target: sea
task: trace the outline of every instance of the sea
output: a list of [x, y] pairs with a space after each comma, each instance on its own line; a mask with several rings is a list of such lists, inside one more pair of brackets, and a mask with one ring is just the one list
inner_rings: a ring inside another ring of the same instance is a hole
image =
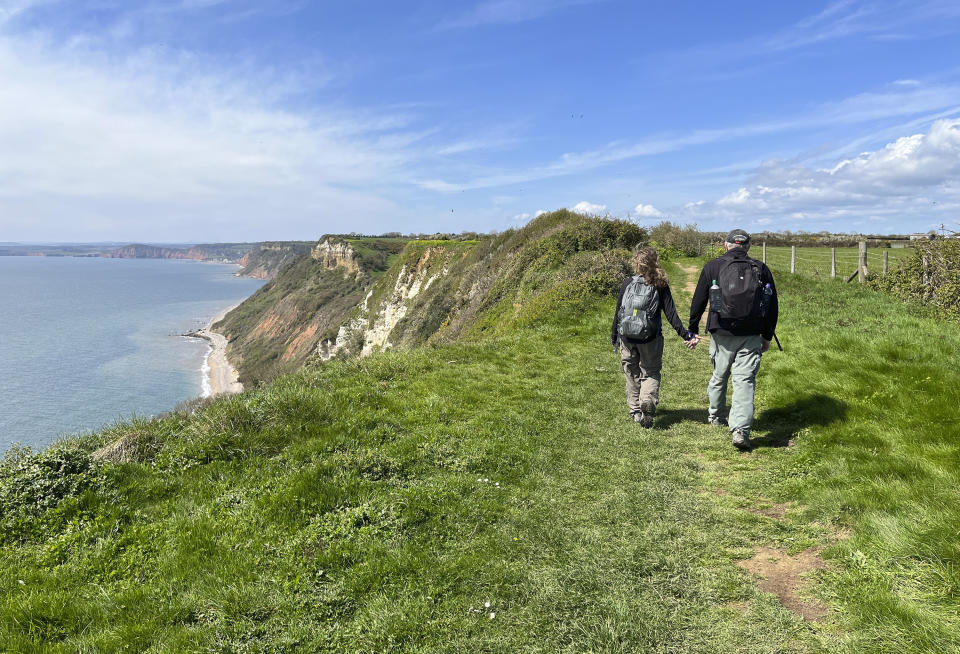
[[61, 436], [90, 432], [131, 416], [152, 416], [175, 408], [179, 403], [209, 393], [206, 361], [211, 348], [207, 341], [181, 335], [205, 326], [210, 319], [254, 293], [264, 281], [235, 276], [238, 266], [182, 260], [113, 259], [60, 257], [0, 257], [0, 456], [15, 443], [42, 450]]

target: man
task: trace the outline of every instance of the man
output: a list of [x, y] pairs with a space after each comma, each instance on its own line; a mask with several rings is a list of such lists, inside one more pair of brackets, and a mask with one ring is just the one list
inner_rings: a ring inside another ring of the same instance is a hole
[[[710, 355], [715, 369], [708, 386], [709, 408], [708, 423], [715, 426], [727, 426], [731, 432], [733, 446], [748, 451], [751, 447], [749, 435], [753, 422], [756, 375], [759, 369], [762, 353], [767, 351], [774, 336], [778, 315], [778, 299], [772, 274], [766, 265], [749, 257], [750, 236], [744, 230], [734, 229], [725, 238], [725, 254], [707, 263], [701, 272], [691, 305], [689, 332], [698, 335], [701, 317], [710, 303], [706, 326], [711, 336]], [[728, 381], [732, 376], [733, 394], [728, 418], [724, 416]]]

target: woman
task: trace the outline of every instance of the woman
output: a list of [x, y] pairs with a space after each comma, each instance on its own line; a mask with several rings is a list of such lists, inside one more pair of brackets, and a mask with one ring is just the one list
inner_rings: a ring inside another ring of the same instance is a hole
[[622, 285], [612, 326], [611, 342], [619, 352], [626, 381], [626, 393], [628, 409], [635, 422], [646, 428], [652, 427], [659, 396], [664, 341], [661, 326], [661, 311], [690, 349], [696, 348], [699, 337], [685, 329], [677, 313], [666, 275], [660, 265], [657, 251], [651, 247], [641, 247], [636, 250], [633, 261], [636, 275], [625, 279]]

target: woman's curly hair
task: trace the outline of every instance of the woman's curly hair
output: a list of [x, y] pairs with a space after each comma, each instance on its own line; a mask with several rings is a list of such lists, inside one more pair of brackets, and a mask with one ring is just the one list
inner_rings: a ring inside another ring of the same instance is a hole
[[642, 275], [646, 283], [658, 288], [662, 288], [668, 285], [668, 279], [666, 274], [660, 266], [658, 252], [654, 247], [644, 246], [636, 249], [634, 254], [633, 261], [635, 271], [637, 275]]

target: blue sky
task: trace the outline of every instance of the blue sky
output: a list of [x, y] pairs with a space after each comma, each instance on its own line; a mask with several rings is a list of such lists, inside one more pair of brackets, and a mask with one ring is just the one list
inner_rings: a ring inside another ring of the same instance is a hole
[[566, 207], [653, 223], [666, 218], [712, 229], [907, 232], [960, 223], [960, 8], [955, 0], [803, 2], [638, 2], [634, 0], [315, 1], [299, 0], [0, 0], [0, 241], [77, 240], [211, 241], [316, 238], [326, 232], [501, 230], [522, 224], [540, 211]]

